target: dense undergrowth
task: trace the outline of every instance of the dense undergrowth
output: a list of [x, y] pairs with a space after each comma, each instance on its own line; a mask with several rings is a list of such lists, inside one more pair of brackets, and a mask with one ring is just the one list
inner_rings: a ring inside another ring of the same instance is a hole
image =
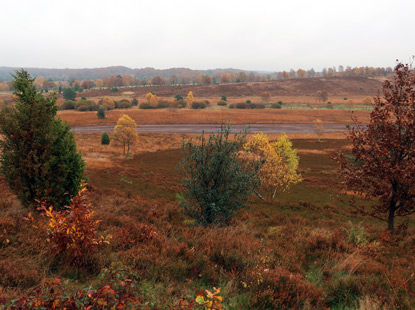
[[[251, 198], [246, 209], [240, 211], [227, 227], [201, 227], [184, 215], [178, 207], [175, 196], [180, 190], [176, 166], [182, 155], [179, 149], [141, 154], [130, 160], [114, 161], [112, 166], [86, 168], [89, 179], [88, 191], [84, 196], [95, 211], [94, 217], [100, 221], [97, 234], [111, 238], [109, 244], [103, 244], [88, 263], [78, 266], [51, 254], [47, 235], [40, 230], [40, 223], [47, 223], [47, 217], [34, 213], [34, 222], [26, 220], [27, 213], [11, 195], [1, 177], [0, 227], [0, 302], [14, 309], [51, 308], [54, 302], [57, 308], [75, 309], [90, 306], [94, 308], [177, 309], [210, 309], [200, 300], [212, 300], [218, 295], [224, 300], [216, 299], [223, 309], [411, 309], [415, 307], [415, 287], [414, 268], [415, 238], [413, 224], [400, 223], [399, 234], [392, 236], [385, 232], [383, 223], [357, 214], [348, 206], [347, 197], [341, 194], [341, 185], [336, 176], [336, 165], [329, 158], [331, 151], [347, 146], [343, 140], [317, 142], [306, 140], [293, 140], [294, 147], [299, 149], [301, 171], [304, 181], [296, 186], [288, 193], [279, 194], [275, 200], [262, 201], [255, 197]], [[213, 287], [222, 289], [216, 296]]]

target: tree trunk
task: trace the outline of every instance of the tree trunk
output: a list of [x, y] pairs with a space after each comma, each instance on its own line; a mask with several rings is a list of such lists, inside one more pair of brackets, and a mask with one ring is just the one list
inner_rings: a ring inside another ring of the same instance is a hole
[[127, 146], [127, 157], [129, 154], [130, 144], [128, 141]]
[[125, 142], [123, 145], [123, 156], [125, 156]]
[[389, 209], [388, 220], [388, 230], [392, 232], [393, 234], [394, 230], [394, 219], [395, 215], [394, 214], [396, 210], [396, 202], [392, 201], [391, 201]]

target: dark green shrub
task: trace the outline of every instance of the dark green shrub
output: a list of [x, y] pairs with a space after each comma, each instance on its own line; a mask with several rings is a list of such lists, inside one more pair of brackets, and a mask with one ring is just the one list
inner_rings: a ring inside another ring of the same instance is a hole
[[223, 100], [219, 100], [217, 103], [218, 106], [227, 106], [227, 102]]
[[154, 109], [154, 107], [148, 102], [142, 102], [139, 106], [140, 109]]
[[119, 90], [118, 87], [112, 87], [111, 90], [111, 92], [117, 92]]
[[76, 105], [76, 102], [71, 100], [67, 100], [60, 106], [60, 110], [68, 110], [75, 109]]
[[283, 104], [283, 100], [282, 102], [281, 100], [277, 102], [278, 104], [282, 106]]
[[252, 103], [251, 100], [246, 100], [246, 104], [251, 104]]
[[265, 104], [259, 103], [251, 103], [250, 105], [249, 103], [249, 108], [254, 109], [263, 109], [265, 108]]
[[4, 136], [0, 143], [0, 172], [5, 178], [11, 189], [19, 198], [25, 206], [37, 206], [39, 201], [46, 201], [48, 205], [53, 205], [56, 209], [69, 204], [71, 196], [76, 195], [79, 191], [85, 166], [80, 153], [76, 150], [76, 144], [69, 125], [56, 118], [57, 108], [55, 94], [44, 98], [34, 85], [34, 81], [24, 69], [16, 72], [13, 83], [16, 105], [11, 113], [0, 112], [0, 133]]
[[138, 101], [135, 97], [131, 102], [132, 106], [138, 106]]
[[221, 98], [221, 100], [226, 101], [227, 101], [227, 96], [226, 95], [222, 95]]
[[104, 145], [108, 145], [110, 144], [110, 140], [109, 135], [105, 132], [104, 132], [101, 137], [101, 144]]
[[344, 100], [347, 100], [349, 98], [345, 97], [344, 96]]
[[281, 105], [277, 103], [272, 103], [270, 106], [270, 108], [277, 109], [281, 109]]
[[260, 186], [260, 180], [257, 172], [263, 163], [259, 161], [251, 161], [247, 158], [239, 155], [246, 141], [246, 132], [242, 134], [237, 134], [230, 140], [230, 126], [226, 125], [216, 134], [212, 134], [207, 138], [203, 135], [197, 137], [197, 142], [189, 141], [183, 141], [182, 148], [185, 156], [179, 167], [182, 177], [181, 182], [184, 188], [182, 195], [178, 197], [181, 206], [187, 214], [196, 219], [200, 224], [207, 225], [215, 223], [228, 224], [237, 210], [243, 208], [248, 198]]
[[206, 103], [202, 101], [202, 102], [195, 101], [191, 104], [191, 108], [194, 109], [203, 109], [207, 108], [207, 104]]
[[100, 106], [97, 112], [97, 115], [98, 119], [104, 119], [106, 118], [106, 114], [105, 110], [101, 107]]
[[82, 95], [81, 100], [86, 100], [86, 97], [83, 96]]
[[174, 97], [176, 101], [180, 101], [185, 99], [181, 96], [183, 95], [178, 94], [177, 93]]
[[204, 101], [208, 107], [210, 105], [210, 101], [208, 100], [204, 100]]
[[245, 102], [240, 102], [238, 103], [232, 104], [229, 106], [230, 108], [241, 109], [248, 109], [250, 108], [248, 104]]
[[70, 88], [65, 88], [63, 91], [63, 98], [66, 100], [70, 100], [75, 101], [76, 97], [76, 91], [74, 89]]

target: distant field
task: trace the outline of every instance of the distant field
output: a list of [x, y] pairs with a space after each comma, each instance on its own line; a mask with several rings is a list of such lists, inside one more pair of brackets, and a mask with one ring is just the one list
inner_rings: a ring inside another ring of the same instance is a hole
[[[351, 122], [351, 111], [345, 110], [335, 110], [285, 109], [277, 110], [273, 109], [257, 110], [241, 110], [219, 109], [215, 110], [211, 109], [203, 110], [177, 110], [171, 113], [168, 109], [152, 110], [126, 109], [124, 110], [112, 110], [107, 112], [107, 118], [101, 120], [97, 118], [96, 112], [61, 111], [57, 114], [62, 120], [70, 122], [73, 127], [79, 127], [103, 125], [115, 125], [117, 121], [123, 114], [127, 114], [135, 120], [138, 125], [143, 124], [218, 124], [229, 121], [234, 124], [252, 124], [259, 123], [263, 124], [288, 123], [311, 123], [316, 119], [321, 119], [323, 123], [332, 124], [346, 124]], [[369, 118], [369, 111], [356, 111], [355, 114], [362, 123], [368, 122]]]

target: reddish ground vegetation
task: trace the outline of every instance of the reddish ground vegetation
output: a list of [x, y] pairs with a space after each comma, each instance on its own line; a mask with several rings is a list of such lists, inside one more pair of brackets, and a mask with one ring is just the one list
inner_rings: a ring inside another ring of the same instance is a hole
[[[9, 193], [1, 176], [0, 183], [2, 193], [0, 207], [0, 294], [8, 301], [24, 295], [28, 303], [35, 301], [41, 289], [32, 287], [42, 283], [46, 297], [72, 301], [76, 293], [84, 297], [86, 305], [99, 299], [112, 305], [127, 298], [138, 305], [144, 301], [152, 309], [176, 305], [184, 298], [193, 306], [197, 291], [221, 286], [224, 309], [334, 309], [374, 307], [388, 309], [409, 309], [415, 306], [415, 286], [413, 253], [415, 249], [414, 227], [401, 222], [400, 234], [393, 236], [385, 233], [383, 223], [357, 214], [350, 208], [337, 175], [337, 165], [329, 159], [332, 150], [349, 148], [345, 140], [335, 140], [297, 139], [292, 141], [300, 156], [300, 168], [304, 181], [294, 186], [289, 193], [279, 194], [275, 200], [263, 201], [255, 197], [250, 198], [247, 209], [241, 210], [228, 227], [201, 227], [181, 212], [174, 197], [180, 190], [176, 166], [182, 155], [178, 148], [166, 147], [156, 152], [145, 152], [151, 141], [149, 134], [140, 136], [138, 141], [144, 141], [132, 159], [122, 159], [119, 148], [100, 146], [98, 135], [77, 135], [78, 144], [87, 160], [88, 192], [85, 199], [93, 205], [96, 219], [101, 220], [97, 231], [103, 235], [112, 235], [112, 241], [97, 254], [98, 265], [108, 267], [99, 274], [87, 266], [77, 268], [54, 261], [48, 254], [48, 243], [38, 229], [23, 219], [28, 214]], [[164, 135], [154, 142], [177, 141], [180, 145], [180, 137]], [[105, 288], [111, 292], [112, 299], [106, 299]], [[48, 279], [61, 278], [60, 282], [43, 282]], [[96, 160], [100, 154], [108, 160], [100, 162]], [[131, 279], [135, 286], [131, 288], [127, 279]], [[70, 288], [76, 284], [78, 292]], [[92, 285], [89, 292], [83, 289]], [[37, 216], [40, 222], [46, 218]], [[50, 287], [58, 287], [51, 293]]]
[[[117, 110], [107, 111], [107, 119], [98, 119], [95, 112], [61, 111], [57, 114], [62, 120], [70, 122], [72, 127], [78, 127], [102, 125], [115, 125], [117, 121], [123, 114], [127, 114], [136, 121], [137, 125], [143, 124], [218, 124], [229, 121], [233, 124], [252, 124], [259, 123], [264, 124], [277, 123], [312, 123], [316, 119], [321, 119], [323, 123], [346, 124], [351, 122], [351, 112], [346, 110], [275, 110], [271, 109], [263, 110], [230, 110], [226, 109], [212, 110], [178, 110], [173, 113], [166, 109], [160, 110], [147, 110], [130, 109], [126, 110]], [[364, 123], [368, 121], [369, 117], [369, 111], [357, 111], [353, 113]]]

